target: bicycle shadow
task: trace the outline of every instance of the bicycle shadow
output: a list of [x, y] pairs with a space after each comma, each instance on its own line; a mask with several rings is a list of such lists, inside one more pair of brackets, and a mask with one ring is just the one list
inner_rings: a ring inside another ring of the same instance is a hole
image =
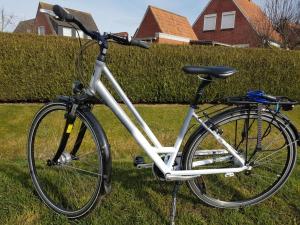
[[[30, 195], [37, 196], [34, 190], [26, 164], [22, 165], [14, 162], [9, 162], [5, 161], [0, 163], [0, 171], [1, 177], [4, 177], [4, 181], [1, 181], [3, 188], [3, 193], [0, 193], [0, 196], [5, 193], [5, 197], [0, 204], [0, 211], [3, 210], [7, 216], [7, 219], [12, 216], [10, 212], [18, 209], [18, 210], [23, 208], [22, 197]], [[10, 196], [14, 196], [12, 201]]]
[[23, 187], [29, 191], [33, 191], [34, 190], [31, 181], [28, 168], [26, 164], [26, 161], [24, 161], [23, 163], [22, 161], [22, 166], [7, 162], [3, 163], [0, 164], [0, 173], [5, 175], [10, 178], [11, 178], [16, 182], [17, 182], [23, 186], [21, 187]]
[[[166, 182], [158, 181], [153, 175], [151, 170], [138, 170], [129, 162], [113, 162], [113, 173], [112, 177], [113, 183], [113, 191], [119, 191], [115, 189], [117, 183], [119, 183], [121, 187], [132, 194], [134, 198], [135, 198], [142, 202], [149, 210], [154, 212], [159, 219], [164, 224], [168, 224], [169, 212], [171, 205], [171, 198], [174, 182]], [[39, 199], [32, 183], [26, 161], [9, 163], [9, 162], [0, 163], [0, 173], [10, 178], [17, 186], [21, 186], [24, 190]], [[198, 206], [193, 209], [197, 210], [202, 209], [198, 207], [207, 207], [199, 201], [186, 187], [181, 187], [178, 196], [178, 200]], [[158, 197], [163, 199], [158, 199], [163, 202], [163, 205], [157, 201]], [[76, 224], [76, 221], [70, 222], [72, 224]], [[297, 207], [295, 207], [294, 211], [298, 211]], [[53, 190], [55, 190], [56, 186], [53, 186]], [[18, 204], [18, 202], [14, 202], [14, 204]], [[184, 184], [181, 186], [185, 186], [185, 182]]]
[[[28, 166], [26, 161], [23, 162], [19, 164], [22, 164], [17, 166], [17, 165], [13, 163], [9, 163], [7, 162], [3, 164], [0, 165], [0, 173], [5, 175], [21, 185], [23, 189], [25, 189], [35, 197], [39, 199], [38, 193], [36, 191], [32, 183], [32, 181], [29, 172]], [[43, 181], [48, 183], [46, 184], [51, 186], [51, 190], [54, 192], [59, 193], [58, 187], [53, 184], [54, 183], [48, 182], [45, 180]], [[61, 196], [67, 204], [68, 204], [68, 200], [62, 196]]]
[[168, 218], [163, 212], [164, 210], [162, 205], [157, 203], [155, 199], [151, 196], [151, 192], [163, 194], [170, 201], [164, 201], [171, 206], [172, 184], [164, 182], [164, 183], [157, 180], [153, 175], [151, 170], [137, 170], [131, 163], [117, 162], [113, 162], [113, 170], [112, 179], [113, 181], [112, 188], [114, 192], [114, 183], [116, 182], [120, 183], [121, 187], [130, 192], [134, 191], [134, 197], [144, 202], [145, 205], [152, 211], [153, 211], [162, 222], [162, 224], [168, 224], [169, 222]]
[[[135, 189], [138, 197], [144, 198], [145, 203], [149, 205], [149, 202], [153, 201], [146, 192], [143, 188], [138, 189], [137, 186], [150, 188], [153, 192], [164, 194], [169, 199], [171, 208], [171, 199], [174, 183], [175, 182], [170, 182], [160, 181], [153, 176], [151, 169], [145, 170], [138, 170], [131, 165], [131, 163], [125, 163], [114, 163], [113, 168], [113, 181], [115, 180], [122, 183], [122, 187], [131, 190]], [[181, 187], [177, 195], [179, 199], [182, 199], [194, 205], [199, 205], [212, 208], [201, 202], [188, 188], [186, 182], [182, 182]], [[238, 189], [232, 186], [227, 185], [223, 182], [219, 180], [215, 180], [214, 182], [218, 187], [226, 188], [236, 194], [232, 197], [241, 198], [245, 197]], [[161, 209], [157, 209], [157, 214], [161, 213]], [[145, 195], [147, 197], [145, 200]]]

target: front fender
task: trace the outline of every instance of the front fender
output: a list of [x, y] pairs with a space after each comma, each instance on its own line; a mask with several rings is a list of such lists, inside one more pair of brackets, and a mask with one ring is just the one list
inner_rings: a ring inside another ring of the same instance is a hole
[[100, 142], [100, 146], [102, 157], [103, 173], [103, 177], [102, 188], [101, 190], [103, 194], [107, 194], [111, 192], [111, 183], [112, 165], [112, 161], [110, 147], [107, 137], [102, 127], [99, 122], [96, 118], [90, 111], [88, 108], [84, 108], [80, 110], [82, 110], [91, 122], [93, 124], [97, 137]]

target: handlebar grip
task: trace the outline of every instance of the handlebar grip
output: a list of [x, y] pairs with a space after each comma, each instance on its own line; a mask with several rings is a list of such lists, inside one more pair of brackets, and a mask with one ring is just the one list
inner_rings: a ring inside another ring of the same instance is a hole
[[146, 42], [134, 39], [132, 39], [130, 43], [130, 45], [135, 46], [137, 46], [143, 48], [148, 49], [150, 48], [150, 44]]
[[118, 34], [109, 34], [109, 38], [110, 38], [117, 42], [117, 43], [126, 45], [130, 44], [128, 40], [128, 38], [119, 36]]
[[53, 8], [53, 12], [61, 19], [67, 22], [74, 22], [75, 17], [71, 14], [67, 12], [64, 8], [58, 5], [54, 5]]

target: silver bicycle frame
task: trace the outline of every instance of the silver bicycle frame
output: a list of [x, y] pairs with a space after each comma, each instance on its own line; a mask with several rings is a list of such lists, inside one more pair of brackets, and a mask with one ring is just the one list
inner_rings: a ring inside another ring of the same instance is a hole
[[[98, 94], [101, 98], [110, 108], [117, 117], [128, 130], [137, 142], [146, 152], [156, 165], [163, 173], [166, 177], [167, 180], [182, 180], [191, 179], [202, 175], [211, 174], [218, 174], [237, 173], [251, 168], [245, 165], [245, 161], [232, 146], [225, 141], [218, 133], [210, 129], [196, 114], [194, 108], [190, 107], [179, 134], [173, 147], [163, 147], [144, 120], [142, 118], [107, 67], [105, 63], [97, 60], [95, 66], [94, 73], [90, 83], [90, 90], [95, 97]], [[239, 161], [240, 167], [232, 168], [192, 170], [177, 170], [174, 168], [174, 164], [177, 157], [185, 135], [186, 134], [190, 123], [193, 117], [206, 129], [215, 137], [217, 141], [225, 147], [227, 152]], [[110, 93], [102, 82], [101, 79], [102, 73], [107, 78], [116, 92], [134, 116], [139, 124], [146, 134], [152, 144], [147, 139], [131, 120], [114, 98]], [[160, 154], [165, 154], [169, 156], [166, 162], [161, 158]]]

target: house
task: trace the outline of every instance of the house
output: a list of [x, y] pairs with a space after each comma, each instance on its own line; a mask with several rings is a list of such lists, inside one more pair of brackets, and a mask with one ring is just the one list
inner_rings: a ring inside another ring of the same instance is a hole
[[260, 7], [251, 0], [211, 0], [206, 7], [194, 23], [193, 28], [194, 31], [200, 41], [214, 41], [239, 47], [260, 47], [265, 42], [267, 42], [278, 47], [280, 46], [281, 38], [279, 34], [274, 30], [269, 20]]
[[141, 40], [159, 43], [176, 44], [189, 44], [191, 40], [196, 40], [197, 38], [187, 18], [176, 14], [153, 6], [149, 6], [140, 25], [135, 34], [134, 38]]
[[35, 29], [34, 27], [35, 19], [32, 19], [28, 20], [19, 22], [18, 26], [15, 28], [14, 32], [17, 33], [33, 33]]
[[[88, 38], [75, 24], [70, 25], [69, 23], [61, 21], [56, 20], [47, 14], [39, 12], [41, 9], [52, 10], [53, 7], [54, 6], [46, 3], [40, 2], [38, 8], [35, 18], [30, 20], [20, 22], [16, 28], [14, 32], [19, 33], [35, 33], [39, 35], [54, 35], [70, 37], [76, 37], [80, 36], [82, 38]], [[71, 13], [77, 17], [88, 29], [98, 31], [96, 24], [91, 14], [71, 9], [66, 9]], [[75, 30], [74, 27], [77, 28], [78, 31]]]

